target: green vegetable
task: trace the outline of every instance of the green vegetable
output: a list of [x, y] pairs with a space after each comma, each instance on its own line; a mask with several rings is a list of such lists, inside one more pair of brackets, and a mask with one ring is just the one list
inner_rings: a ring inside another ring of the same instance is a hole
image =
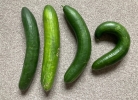
[[66, 5], [66, 6], [63, 7], [63, 9], [65, 16], [66, 19], [74, 31], [77, 41], [77, 52], [74, 59], [72, 63], [66, 72], [64, 76], [64, 80], [66, 83], [70, 83], [76, 80], [83, 71], [84, 70], [89, 59], [91, 54], [91, 40], [89, 31], [86, 25], [86, 24], [81, 16], [75, 9], [71, 7]]
[[92, 68], [94, 70], [98, 70], [115, 63], [123, 58], [127, 53], [129, 49], [130, 45], [130, 37], [126, 29], [125, 28], [125, 27], [118, 23], [116, 22], [109, 21], [105, 22], [98, 26], [95, 32], [95, 36], [98, 40], [104, 33], [109, 34], [113, 34], [117, 37], [117, 41], [118, 41], [114, 49], [109, 52], [98, 59], [93, 63]]
[[39, 35], [37, 24], [35, 19], [33, 15], [29, 10], [28, 8], [24, 7], [23, 7], [21, 12], [22, 22], [23, 24], [26, 37], [26, 52], [23, 66], [21, 75], [19, 83], [19, 86], [20, 90], [24, 91], [28, 89], [31, 83], [31, 82], [33, 79], [36, 69], [38, 60], [39, 52], [39, 48], [40, 44]]
[[59, 27], [58, 18], [56, 12], [52, 6], [50, 5], [46, 5], [43, 12], [43, 16], [44, 32], [44, 47], [43, 60], [41, 76], [41, 83], [45, 91], [49, 91], [52, 87], [58, 64], [59, 55], [60, 41]]

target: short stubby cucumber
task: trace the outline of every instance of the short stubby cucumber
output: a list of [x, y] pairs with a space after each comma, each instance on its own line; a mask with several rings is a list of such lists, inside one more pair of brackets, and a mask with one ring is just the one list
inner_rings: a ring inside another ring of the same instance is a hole
[[66, 72], [64, 76], [64, 80], [66, 83], [70, 83], [76, 80], [81, 74], [84, 70], [89, 59], [91, 54], [91, 40], [89, 31], [85, 22], [81, 15], [78, 12], [78, 11], [71, 7], [67, 5], [65, 5], [64, 7], [63, 5], [63, 9], [65, 16], [65, 17], [67, 21], [74, 31], [77, 41], [77, 51], [74, 59], [70, 66]]
[[96, 30], [95, 32], [95, 36], [98, 40], [103, 34], [110, 34], [108, 35], [112, 34], [116, 36], [117, 38], [117, 43], [114, 49], [104, 55], [98, 59], [93, 63], [92, 68], [93, 70], [97, 70], [102, 69], [108, 66], [117, 62], [123, 58], [127, 53], [129, 49], [130, 45], [130, 37], [125, 27], [123, 26], [119, 23], [111, 21], [106, 21], [108, 22], [105, 22], [99, 25]]
[[59, 24], [57, 15], [55, 9], [50, 5], [46, 5], [43, 12], [43, 17], [44, 33], [44, 44], [43, 61], [41, 75], [41, 82], [42, 86], [45, 91], [49, 91], [52, 87], [54, 80], [58, 64], [59, 56], [60, 43]]
[[36, 71], [37, 65], [39, 54], [40, 42], [38, 29], [37, 25], [36, 20], [33, 15], [28, 8], [24, 7], [23, 6], [21, 13], [22, 21], [26, 37], [26, 52], [23, 66], [21, 75], [19, 83], [19, 86], [20, 90], [24, 91], [28, 89], [33, 79], [34, 75]]

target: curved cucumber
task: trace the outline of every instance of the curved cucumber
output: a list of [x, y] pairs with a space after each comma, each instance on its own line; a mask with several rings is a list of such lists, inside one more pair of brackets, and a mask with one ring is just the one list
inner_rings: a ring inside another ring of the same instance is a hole
[[115, 63], [123, 58], [127, 53], [129, 49], [130, 45], [130, 37], [126, 29], [125, 28], [125, 27], [118, 23], [116, 22], [109, 21], [105, 22], [99, 25], [97, 28], [95, 32], [95, 36], [98, 40], [104, 33], [109, 34], [113, 34], [117, 37], [118, 41], [118, 42], [114, 49], [112, 50], [108, 53], [104, 55], [95, 61], [92, 66], [92, 69], [95, 70], [101, 69], [105, 67]]
[[24, 7], [23, 7], [21, 12], [22, 22], [23, 24], [26, 37], [26, 52], [23, 66], [21, 75], [19, 83], [19, 88], [23, 91], [24, 91], [28, 89], [34, 76], [36, 69], [38, 60], [39, 52], [39, 48], [40, 44], [39, 35], [37, 24], [35, 19], [33, 15], [29, 10], [28, 8]]
[[64, 76], [64, 80], [66, 83], [70, 83], [76, 80], [83, 71], [86, 66], [87, 63], [90, 57], [91, 53], [91, 40], [89, 31], [86, 25], [86, 24], [81, 16], [75, 9], [71, 7], [66, 5], [66, 6], [63, 7], [63, 9], [65, 16], [66, 19], [74, 31], [77, 41], [77, 52], [74, 59], [72, 63], [66, 72]]
[[49, 91], [52, 87], [53, 83], [57, 68], [58, 64], [59, 54], [60, 42], [59, 27], [58, 18], [56, 12], [52, 6], [48, 5], [46, 5], [43, 12], [43, 16], [44, 32], [44, 47], [43, 60], [41, 76], [41, 83], [45, 91]]

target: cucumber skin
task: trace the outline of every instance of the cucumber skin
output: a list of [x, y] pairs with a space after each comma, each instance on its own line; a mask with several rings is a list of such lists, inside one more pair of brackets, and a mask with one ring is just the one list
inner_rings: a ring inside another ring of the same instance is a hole
[[50, 5], [46, 5], [43, 12], [43, 16], [44, 32], [44, 47], [43, 60], [41, 76], [41, 83], [43, 88], [46, 92], [51, 90], [51, 89], [53, 85], [54, 80], [56, 73], [58, 65], [59, 55], [60, 41], [59, 26], [58, 19], [55, 9]]
[[65, 17], [68, 23], [69, 23], [73, 30], [75, 34], [77, 41], [77, 52], [73, 61], [70, 66], [66, 72], [64, 76], [64, 82], [69, 83], [70, 83], [76, 80], [81, 74], [84, 70], [89, 59], [90, 59], [91, 51], [91, 39], [89, 31], [85, 22], [79, 13], [73, 8], [67, 5], [63, 7], [63, 12], [64, 10]]
[[38, 60], [39, 54], [40, 42], [38, 29], [35, 17], [34, 16], [30, 11], [28, 8], [24, 7], [23, 6], [21, 13], [22, 21], [25, 33], [26, 39], [26, 52], [23, 66], [21, 75], [19, 83], [19, 86], [20, 90], [24, 91], [28, 89], [31, 84], [32, 81], [35, 73], [36, 71]]
[[118, 41], [118, 42], [113, 50], [112, 50], [96, 60], [93, 64], [92, 67], [93, 70], [99, 70], [109, 66], [110, 65], [111, 65], [121, 60], [127, 53], [129, 49], [130, 45], [130, 38], [129, 34], [124, 26], [123, 26], [119, 23], [112, 21], [107, 21], [105, 22], [104, 22], [98, 26], [95, 32], [95, 35], [96, 39], [99, 39], [102, 35], [107, 34], [113, 34], [117, 37]]

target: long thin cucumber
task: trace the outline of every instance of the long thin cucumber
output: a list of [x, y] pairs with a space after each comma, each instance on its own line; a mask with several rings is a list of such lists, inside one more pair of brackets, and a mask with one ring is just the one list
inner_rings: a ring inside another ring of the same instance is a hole
[[23, 66], [21, 75], [19, 83], [19, 86], [20, 90], [24, 91], [28, 89], [33, 79], [34, 75], [36, 71], [37, 64], [39, 55], [39, 49], [40, 45], [39, 34], [37, 24], [33, 14], [30, 12], [28, 8], [24, 7], [23, 7], [21, 12], [22, 22], [23, 24], [26, 37], [26, 52]]
[[89, 31], [85, 22], [79, 13], [73, 8], [67, 5], [63, 7], [63, 9], [65, 16], [66, 19], [74, 31], [77, 41], [77, 52], [74, 59], [72, 63], [66, 72], [64, 76], [64, 80], [66, 83], [70, 83], [76, 80], [83, 71], [84, 70], [89, 59], [91, 54], [91, 40]]
[[52, 87], [54, 80], [58, 64], [59, 54], [60, 42], [59, 27], [58, 18], [56, 12], [52, 6], [50, 5], [46, 5], [43, 12], [43, 16], [44, 32], [44, 47], [43, 60], [41, 76], [41, 83], [45, 91], [49, 91]]

